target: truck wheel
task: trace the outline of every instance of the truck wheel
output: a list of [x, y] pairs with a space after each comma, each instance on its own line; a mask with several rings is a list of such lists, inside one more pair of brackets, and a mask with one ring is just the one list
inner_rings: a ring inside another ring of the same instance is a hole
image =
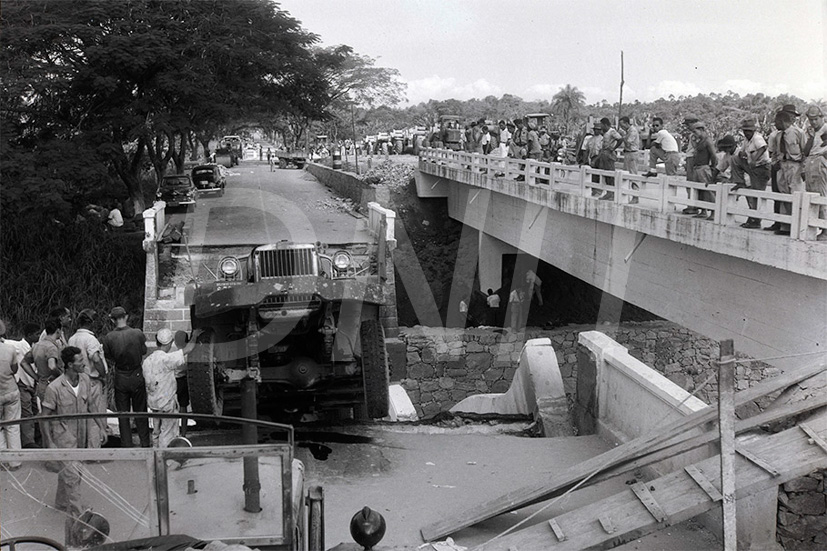
[[297, 162], [296, 165], [296, 167], [300, 170], [304, 168], [305, 164], [304, 162]]
[[308, 518], [307, 549], [312, 550], [321, 550], [325, 549], [324, 526], [324, 499], [322, 486], [312, 486], [309, 491], [308, 497], [309, 505]]
[[286, 169], [287, 167], [287, 163], [285, 159], [280, 159], [279, 162], [279, 168], [282, 169]]
[[193, 412], [202, 414], [223, 415], [223, 393], [218, 387], [216, 363], [214, 354], [215, 342], [215, 336], [213, 331], [208, 329], [200, 335], [194, 349], [188, 356], [187, 374], [190, 402]]
[[380, 418], [388, 416], [389, 406], [389, 377], [386, 350], [382, 326], [378, 319], [370, 319], [362, 322], [360, 328], [360, 334], [362, 357], [362, 367], [365, 395], [366, 412], [369, 418]]

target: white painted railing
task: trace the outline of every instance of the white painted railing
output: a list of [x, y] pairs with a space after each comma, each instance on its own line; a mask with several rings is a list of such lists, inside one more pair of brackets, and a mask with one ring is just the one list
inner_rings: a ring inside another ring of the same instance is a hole
[[[420, 167], [427, 172], [430, 164], [483, 175], [487, 177], [524, 181], [527, 186], [540, 186], [559, 192], [588, 197], [604, 196], [606, 200], [636, 208], [671, 213], [689, 207], [703, 209], [710, 213], [710, 223], [722, 225], [734, 225], [736, 216], [747, 217], [791, 226], [791, 237], [801, 240], [814, 240], [821, 229], [827, 232], [827, 220], [819, 218], [819, 207], [827, 205], [827, 198], [811, 192], [798, 192], [787, 194], [741, 188], [733, 192], [735, 185], [730, 183], [718, 183], [708, 186], [699, 182], [689, 182], [684, 176], [660, 176], [649, 178], [619, 170], [610, 171], [581, 166], [525, 160], [441, 149], [425, 148], [419, 151]], [[788, 204], [790, 214], [773, 213], [775, 204]], [[756, 198], [758, 208], [752, 211], [744, 201], [738, 202], [742, 198]], [[709, 201], [701, 200], [702, 192], [707, 192]]]

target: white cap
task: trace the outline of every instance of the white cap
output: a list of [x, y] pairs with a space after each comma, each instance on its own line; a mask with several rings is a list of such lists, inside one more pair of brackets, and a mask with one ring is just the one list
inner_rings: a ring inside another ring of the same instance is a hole
[[157, 332], [156, 336], [156, 340], [161, 346], [166, 345], [172, 343], [174, 339], [174, 336], [171, 330], [167, 328], [162, 328]]

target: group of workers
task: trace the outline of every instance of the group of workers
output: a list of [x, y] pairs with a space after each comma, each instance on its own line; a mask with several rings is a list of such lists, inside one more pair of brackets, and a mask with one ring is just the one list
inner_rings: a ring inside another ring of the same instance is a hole
[[[70, 311], [63, 307], [53, 310], [43, 325], [31, 323], [22, 326], [20, 340], [6, 339], [6, 323], [0, 320], [0, 421], [30, 420], [0, 426], [0, 451], [26, 448], [99, 448], [107, 442], [110, 433], [105, 416], [91, 418], [50, 420], [48, 416], [85, 413], [106, 413], [108, 403], [108, 387], [113, 385], [115, 409], [120, 412], [150, 412], [174, 414], [188, 405], [186, 378], [186, 355], [193, 350], [200, 330], [194, 330], [189, 338], [183, 330], [175, 334], [168, 328], [159, 329], [155, 338], [157, 348], [147, 355], [146, 337], [142, 331], [128, 326], [128, 315], [124, 307], [116, 306], [109, 312], [114, 328], [99, 340], [92, 330], [98, 320], [94, 310], [84, 309], [75, 317], [74, 330]], [[80, 487], [84, 470], [79, 461], [52, 462], [58, 475], [54, 506], [67, 514], [66, 535], [68, 545], [76, 538], [75, 522], [83, 515]], [[134, 418], [141, 446], [168, 447], [186, 428], [186, 422], [174, 417], [154, 419], [151, 435], [147, 417]], [[120, 446], [133, 447], [130, 417], [124, 416], [118, 419]], [[14, 472], [23, 464], [9, 459], [0, 468]]]

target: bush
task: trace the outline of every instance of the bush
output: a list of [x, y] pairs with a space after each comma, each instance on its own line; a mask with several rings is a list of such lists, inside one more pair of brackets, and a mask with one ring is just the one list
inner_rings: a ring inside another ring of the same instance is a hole
[[142, 234], [118, 234], [105, 232], [102, 224], [82, 223], [63, 225], [48, 221], [12, 220], [7, 217], [4, 221], [0, 256], [3, 260], [0, 270], [0, 279], [3, 283], [3, 291], [0, 295], [0, 315], [8, 324], [7, 335], [16, 338], [21, 337], [23, 323], [34, 322], [42, 325], [51, 310], [60, 306], [67, 306], [75, 316], [82, 308], [92, 308], [98, 312], [98, 326], [94, 328], [98, 335], [109, 330], [108, 311], [117, 304], [123, 306], [130, 315], [130, 325], [141, 328], [144, 289], [145, 254], [141, 245]]

